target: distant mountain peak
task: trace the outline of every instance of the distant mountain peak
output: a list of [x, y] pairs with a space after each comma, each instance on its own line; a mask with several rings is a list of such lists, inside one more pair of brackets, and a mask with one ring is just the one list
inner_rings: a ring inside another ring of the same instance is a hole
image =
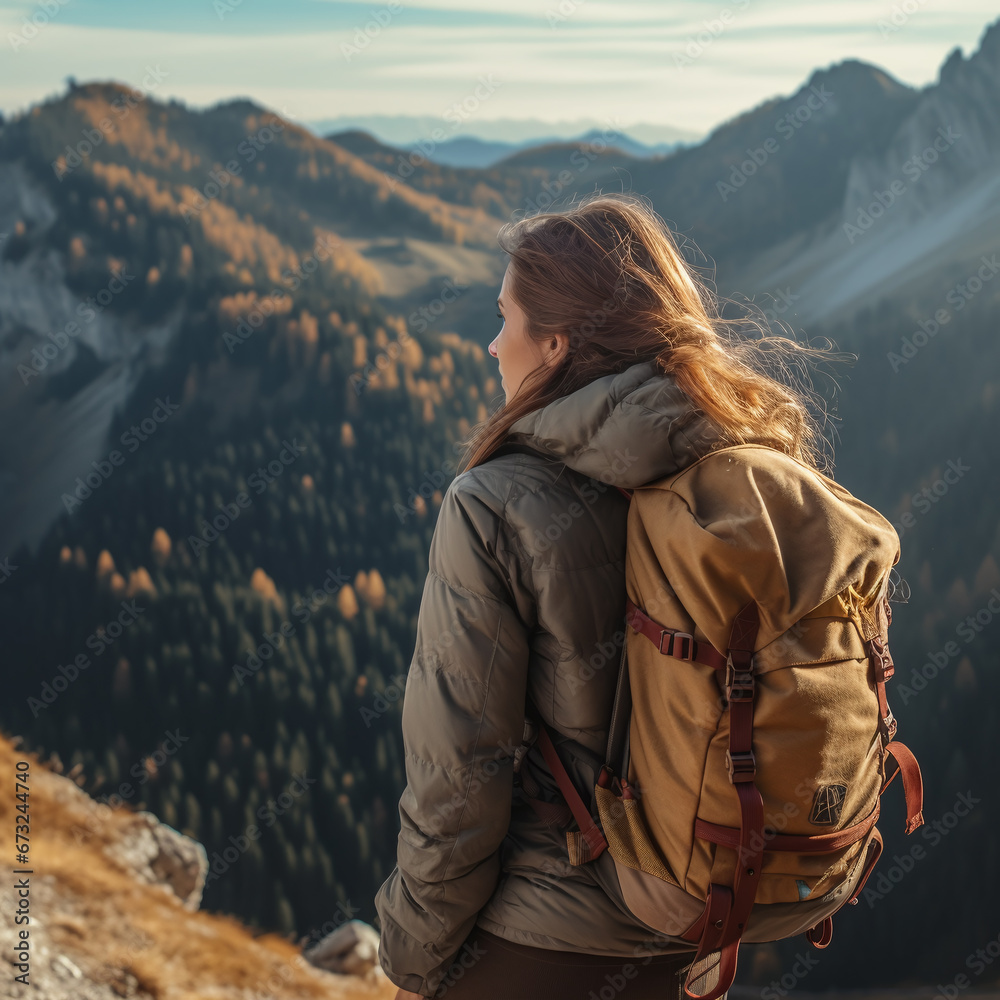
[[876, 65], [855, 58], [851, 58], [832, 64], [828, 67], [814, 71], [801, 90], [805, 90], [815, 86], [825, 86], [835, 93], [843, 93], [848, 90], [855, 93], [876, 88], [884, 95], [891, 97], [914, 92], [914, 88], [898, 80]]

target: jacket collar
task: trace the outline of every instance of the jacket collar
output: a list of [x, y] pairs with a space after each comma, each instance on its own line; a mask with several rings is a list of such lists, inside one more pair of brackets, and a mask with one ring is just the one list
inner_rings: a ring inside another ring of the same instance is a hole
[[684, 396], [671, 375], [664, 374], [653, 360], [634, 364], [620, 373], [604, 376], [522, 417], [512, 425], [506, 441], [529, 446], [592, 478], [630, 490], [677, 472], [706, 453], [719, 441], [719, 430]]

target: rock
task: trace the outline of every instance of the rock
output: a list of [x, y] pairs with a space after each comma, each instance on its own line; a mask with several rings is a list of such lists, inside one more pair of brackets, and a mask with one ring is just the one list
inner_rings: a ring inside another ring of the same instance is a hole
[[343, 974], [366, 976], [380, 969], [378, 958], [379, 934], [372, 926], [360, 920], [352, 919], [325, 936], [314, 946], [303, 953], [303, 957], [311, 964], [327, 971]]
[[161, 822], [151, 812], [138, 812], [133, 816], [114, 844], [105, 848], [106, 854], [132, 871], [138, 878], [147, 883], [166, 887], [174, 893], [188, 910], [197, 910], [200, 905], [208, 869], [207, 855], [203, 845]]
[[52, 959], [51, 964], [52, 969], [62, 978], [67, 978], [82, 979], [82, 974], [79, 968], [66, 956], [62, 954], [58, 954]]

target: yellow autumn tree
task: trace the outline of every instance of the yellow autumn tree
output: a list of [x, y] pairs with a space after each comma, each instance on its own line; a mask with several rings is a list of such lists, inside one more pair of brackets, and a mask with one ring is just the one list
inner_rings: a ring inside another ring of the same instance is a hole
[[377, 569], [373, 568], [368, 575], [368, 585], [367, 590], [364, 596], [370, 606], [377, 610], [384, 606], [386, 595], [386, 589], [383, 578]]
[[115, 572], [115, 564], [113, 558], [107, 549], [102, 549], [98, 556], [96, 567], [96, 577], [99, 582], [105, 582], [107, 577]]
[[127, 593], [130, 598], [139, 594], [146, 594], [155, 597], [157, 592], [152, 580], [147, 570], [143, 566], [139, 566], [129, 574]]
[[281, 599], [276, 589], [274, 582], [262, 568], [256, 567], [251, 576], [250, 585], [252, 590], [266, 600], [277, 606], [281, 606]]
[[170, 557], [172, 548], [172, 542], [167, 532], [161, 527], [157, 527], [153, 534], [150, 549], [152, 555], [157, 564], [161, 566], [165, 564]]
[[359, 605], [354, 590], [350, 584], [345, 584], [338, 590], [337, 601], [337, 605], [341, 614], [345, 619], [350, 620], [354, 618], [359, 612]]

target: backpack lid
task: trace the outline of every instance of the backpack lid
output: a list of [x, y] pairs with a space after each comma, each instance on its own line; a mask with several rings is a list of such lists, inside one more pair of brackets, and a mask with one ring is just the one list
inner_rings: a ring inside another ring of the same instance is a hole
[[[886, 584], [886, 574], [899, 559], [899, 538], [893, 526], [878, 512], [819, 471], [770, 447], [750, 444], [726, 447], [708, 454], [680, 472], [635, 490], [630, 513], [629, 554], [634, 570], [644, 554], [668, 569], [669, 583], [681, 604], [716, 649], [727, 649], [734, 616], [751, 599], [761, 610], [756, 649], [767, 645], [818, 606], [851, 588], [858, 604], [866, 608], [877, 602]], [[631, 518], [640, 518], [644, 532], [634, 532]], [[642, 537], [639, 549], [632, 541]]]

